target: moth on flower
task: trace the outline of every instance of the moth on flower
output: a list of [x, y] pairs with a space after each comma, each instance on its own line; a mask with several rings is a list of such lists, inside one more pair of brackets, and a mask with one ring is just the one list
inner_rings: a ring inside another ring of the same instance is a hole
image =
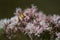
[[21, 8], [16, 8], [16, 13], [14, 13], [17, 17], [18, 15], [19, 20], [21, 20], [25, 18], [25, 17]]
[[22, 13], [24, 12], [20, 12], [19, 19], [21, 20], [25, 18], [24, 14]]

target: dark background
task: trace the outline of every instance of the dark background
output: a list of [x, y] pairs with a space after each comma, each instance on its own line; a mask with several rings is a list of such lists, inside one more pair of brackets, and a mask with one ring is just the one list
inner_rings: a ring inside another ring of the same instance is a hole
[[0, 19], [4, 18], [8, 18], [12, 17], [14, 12], [17, 7], [19, 7], [23, 9], [31, 6], [31, 4], [33, 4], [37, 6], [40, 11], [41, 9], [44, 13], [49, 14], [59, 14], [60, 16], [60, 0], [0, 0]]

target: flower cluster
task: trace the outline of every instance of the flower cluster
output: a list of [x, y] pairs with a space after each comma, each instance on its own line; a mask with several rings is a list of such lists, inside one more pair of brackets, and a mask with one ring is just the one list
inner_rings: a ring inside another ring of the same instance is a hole
[[37, 7], [32, 5], [32, 7], [30, 8], [26, 8], [28, 9], [23, 10], [19, 8], [16, 8], [16, 12], [14, 14], [15, 16], [10, 18], [10, 19], [5, 20], [7, 19], [5, 19], [0, 21], [0, 28], [1, 26], [5, 28], [5, 30], [6, 34], [13, 33], [11, 32], [16, 33], [18, 31], [22, 32], [29, 35], [33, 34], [38, 36], [39, 38], [40, 34], [41, 34], [45, 31], [47, 30], [48, 31], [51, 33], [53, 30], [53, 33], [56, 33], [57, 32], [56, 36], [59, 38], [60, 38], [60, 33], [58, 33], [60, 29], [59, 30], [60, 26], [59, 28], [60, 24], [60, 16], [58, 15], [46, 15], [42, 13], [44, 12], [39, 11], [38, 13], [37, 8]]

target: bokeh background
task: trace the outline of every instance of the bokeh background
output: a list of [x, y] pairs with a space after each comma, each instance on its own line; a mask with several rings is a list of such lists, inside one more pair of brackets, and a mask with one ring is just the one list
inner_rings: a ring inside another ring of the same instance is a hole
[[29, 7], [31, 7], [31, 4], [33, 4], [37, 6], [39, 10], [43, 11], [45, 14], [56, 14], [60, 15], [60, 0], [0, 0], [0, 19], [5, 18], [9, 18], [13, 16], [13, 12], [14, 13], [16, 8], [19, 7], [23, 9]]

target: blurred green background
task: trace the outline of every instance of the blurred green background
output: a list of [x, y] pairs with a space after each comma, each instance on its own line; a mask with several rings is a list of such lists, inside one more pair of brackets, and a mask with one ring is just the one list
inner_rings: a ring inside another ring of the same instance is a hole
[[31, 7], [31, 4], [33, 4], [37, 6], [39, 10], [40, 10], [47, 14], [60, 14], [60, 0], [0, 0], [0, 19], [5, 18], [9, 18], [13, 16], [13, 12], [14, 13], [16, 8], [19, 7], [23, 9], [29, 7]]

